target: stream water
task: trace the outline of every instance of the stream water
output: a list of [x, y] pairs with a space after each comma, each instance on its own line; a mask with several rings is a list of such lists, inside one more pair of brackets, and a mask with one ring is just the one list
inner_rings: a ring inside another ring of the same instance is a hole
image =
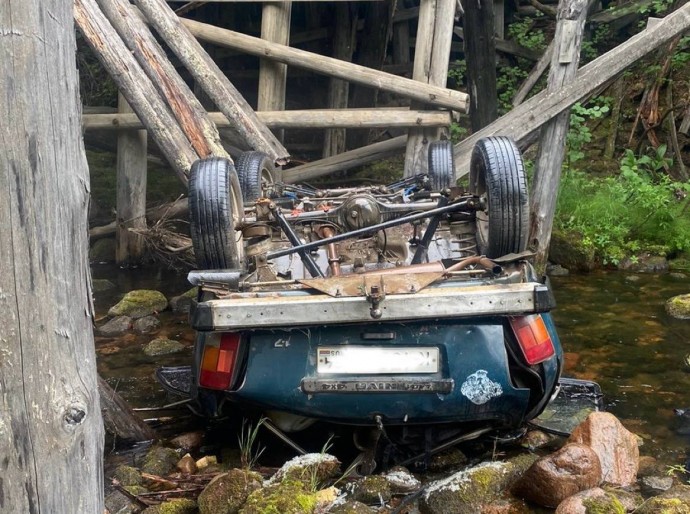
[[[669, 297], [690, 292], [690, 278], [674, 275], [637, 275], [614, 272], [599, 272], [553, 278], [552, 283], [558, 304], [554, 315], [566, 357], [565, 376], [597, 381], [604, 391], [606, 408], [620, 418], [626, 426], [644, 439], [642, 454], [655, 456], [665, 463], [673, 464], [685, 461], [690, 435], [678, 435], [674, 429], [681, 419], [674, 415], [674, 408], [690, 407], [690, 369], [685, 362], [690, 349], [690, 321], [674, 320], [664, 312], [664, 304]], [[191, 357], [193, 336], [184, 313], [160, 312], [161, 328], [151, 335], [130, 334], [116, 338], [95, 337], [99, 371], [133, 407], [163, 406], [169, 400], [152, 375], [157, 366], [189, 364]], [[146, 269], [122, 270], [111, 266], [95, 265], [92, 269], [93, 278], [110, 280], [116, 287], [94, 294], [97, 317], [105, 316], [109, 307], [116, 303], [125, 292], [134, 289], [158, 289], [169, 298], [190, 289], [183, 275], [172, 272]], [[141, 348], [154, 337], [164, 337], [182, 342], [187, 347], [181, 353], [157, 357], [146, 357]], [[686, 425], [690, 432], [690, 417]]]

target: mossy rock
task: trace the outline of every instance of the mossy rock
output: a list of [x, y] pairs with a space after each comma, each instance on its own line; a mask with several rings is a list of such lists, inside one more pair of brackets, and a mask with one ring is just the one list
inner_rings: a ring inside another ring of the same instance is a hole
[[690, 272], [690, 257], [679, 257], [669, 261], [669, 267], [670, 271]]
[[176, 465], [180, 458], [178, 452], [173, 449], [159, 446], [153, 446], [143, 459], [140, 469], [143, 473], [147, 473], [159, 476], [164, 476], [172, 472], [176, 467]]
[[585, 514], [625, 514], [626, 510], [622, 503], [613, 494], [607, 493], [601, 497], [588, 498], [582, 501], [585, 508]]
[[597, 267], [595, 247], [584, 244], [581, 234], [574, 232], [569, 232], [558, 230], [554, 230], [552, 234], [549, 251], [549, 260], [570, 270], [591, 271]]
[[181, 295], [170, 298], [169, 304], [172, 311], [175, 312], [189, 312], [193, 301], [197, 298], [198, 292], [198, 287], [193, 287]]
[[114, 239], [110, 238], [106, 238], [102, 239], [98, 239], [91, 247], [89, 251], [89, 258], [91, 262], [111, 262], [115, 261], [116, 251], [116, 243]]
[[673, 297], [668, 300], [665, 305], [667, 313], [674, 318], [683, 319], [690, 319], [690, 293]]
[[368, 506], [361, 502], [351, 500], [344, 503], [338, 505], [329, 509], [328, 512], [330, 514], [372, 514], [378, 511]]
[[234, 469], [226, 473], [218, 476], [211, 482], [207, 486], [198, 497], [199, 514], [236, 514], [252, 492], [261, 488], [263, 481], [262, 477], [257, 473], [247, 470]]
[[113, 474], [113, 478], [117, 480], [122, 486], [133, 486], [142, 484], [142, 477], [140, 471], [134, 467], [122, 465], [117, 468]]
[[197, 505], [194, 500], [181, 498], [183, 499], [177, 499], [169, 500], [158, 505], [147, 507], [141, 514], [197, 514]]
[[113, 289], [116, 287], [114, 283], [109, 280], [105, 279], [92, 279], [92, 292], [97, 293], [102, 292]]
[[336, 475], [339, 471], [340, 463], [337, 458], [331, 455], [323, 453], [312, 453], [296, 457], [285, 463], [271, 478], [269, 483], [273, 484], [284, 481], [298, 481], [304, 483], [307, 487], [315, 488]]
[[391, 498], [391, 490], [389, 482], [383, 476], [377, 475], [372, 475], [365, 477], [354, 484], [352, 498], [357, 501], [367, 504], [379, 504], [382, 502], [388, 502]]
[[177, 353], [185, 349], [185, 345], [177, 341], [163, 338], [158, 338], [149, 342], [148, 344], [144, 346], [144, 353], [148, 356], [156, 356]]
[[168, 304], [166, 297], [161, 292], [153, 290], [135, 290], [127, 293], [120, 302], [111, 308], [108, 313], [111, 316], [127, 316], [136, 319], [151, 315], [157, 313], [166, 309]]
[[131, 495], [136, 496], [147, 493], [150, 491], [145, 487], [141, 485], [131, 485], [129, 486], [124, 486], [121, 488]]
[[678, 498], [670, 498], [654, 497], [649, 499], [636, 510], [634, 514], [690, 514], [690, 505], [688, 502]]
[[315, 493], [307, 491], [303, 483], [298, 481], [284, 480], [282, 482], [258, 489], [251, 493], [247, 499], [244, 505], [239, 512], [241, 514], [310, 514], [314, 512], [318, 501]]

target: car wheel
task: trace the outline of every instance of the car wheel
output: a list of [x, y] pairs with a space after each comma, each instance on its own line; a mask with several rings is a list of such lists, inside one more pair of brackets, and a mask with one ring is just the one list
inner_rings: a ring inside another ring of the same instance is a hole
[[454, 163], [452, 142], [448, 140], [438, 140], [430, 143], [428, 149], [428, 175], [431, 182], [432, 190], [439, 191], [452, 186], [454, 181]]
[[273, 162], [268, 155], [258, 151], [250, 151], [241, 153], [235, 163], [244, 202], [254, 202], [259, 198], [263, 196], [262, 185], [269, 184], [274, 181], [273, 173], [274, 169]]
[[495, 258], [511, 253], [520, 253], [526, 249], [529, 229], [529, 205], [526, 181], [522, 156], [512, 140], [501, 136], [480, 139], [473, 149], [470, 166], [470, 192], [484, 198], [486, 203], [485, 210], [476, 212], [476, 234], [479, 253], [491, 258]]
[[242, 269], [244, 264], [244, 246], [241, 232], [235, 228], [242, 219], [244, 209], [238, 177], [231, 161], [224, 158], [210, 157], [205, 159], [195, 161], [191, 168], [189, 188], [190, 231], [197, 264], [200, 269]]

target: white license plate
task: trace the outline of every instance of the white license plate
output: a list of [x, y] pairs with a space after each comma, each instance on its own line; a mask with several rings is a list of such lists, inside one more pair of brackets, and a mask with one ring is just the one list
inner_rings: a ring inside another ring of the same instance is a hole
[[388, 348], [365, 346], [323, 346], [318, 348], [317, 370], [318, 374], [384, 374], [419, 373], [436, 373], [439, 369], [439, 351], [437, 347], [402, 347]]

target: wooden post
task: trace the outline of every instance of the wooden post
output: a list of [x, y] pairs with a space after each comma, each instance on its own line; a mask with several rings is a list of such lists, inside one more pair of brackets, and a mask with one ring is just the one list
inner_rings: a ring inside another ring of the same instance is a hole
[[[117, 148], [117, 185], [116, 204], [117, 212], [116, 263], [121, 264], [136, 263], [142, 258], [144, 246], [144, 240], [142, 236], [128, 229], [130, 228], [139, 229], [146, 228], [146, 216], [147, 152], [147, 134], [145, 130], [123, 131], [118, 133]], [[133, 111], [120, 92], [118, 100], [119, 112], [124, 113]]]
[[495, 36], [499, 39], [505, 39], [505, 9], [504, 0], [493, 0], [494, 28], [494, 32]]
[[581, 68], [574, 78], [556, 91], [544, 91], [530, 98], [493, 123], [454, 146], [456, 179], [469, 172], [470, 159], [473, 147], [479, 139], [493, 135], [505, 135], [511, 137], [520, 144], [528, 139], [533, 131], [586, 96], [592, 91], [609, 81], [633, 63], [679, 35], [690, 29], [690, 3], [687, 3], [661, 20], [660, 24], [645, 30]]
[[[446, 87], [450, 51], [456, 7], [456, 0], [421, 0], [418, 24], [418, 34], [416, 40], [413, 79], [422, 82], [441, 87]], [[404, 169], [405, 176], [410, 176], [427, 171], [428, 166], [427, 155], [428, 143], [439, 138], [442, 132], [438, 129], [423, 129], [413, 128], [408, 131], [407, 146]], [[419, 108], [422, 106], [413, 104], [413, 107]]]
[[[285, 98], [287, 65], [267, 59], [260, 59], [257, 111], [279, 111], [285, 109]], [[291, 1], [263, 3], [261, 33], [262, 39], [284, 45], [289, 45], [291, 10]], [[282, 141], [283, 137], [283, 130], [278, 130], [276, 134], [277, 138]]]
[[[338, 3], [335, 7], [336, 26], [333, 41], [333, 54], [334, 58], [345, 61], [351, 61], [354, 49], [357, 23], [357, 8], [349, 3]], [[349, 82], [334, 78], [330, 78], [328, 96], [328, 107], [333, 109], [348, 108]], [[346, 131], [342, 129], [329, 129], [325, 131], [323, 157], [326, 158], [344, 152], [346, 147]]]
[[129, 50], [93, 0], [74, 0], [74, 17], [78, 27], [89, 45], [115, 82], [139, 117], [145, 124], [154, 140], [168, 160], [179, 178], [186, 184], [188, 173], [192, 163], [197, 159], [197, 154], [178, 125], [170, 110], [160, 97], [157, 91]]
[[0, 478], [0, 511], [8, 513], [70, 513], [103, 514], [103, 427], [99, 405], [88, 260], [87, 215], [89, 196], [89, 174], [82, 140], [72, 0], [4, 0], [0, 9], [0, 136], [0, 288], [0, 448], [2, 471]]
[[[558, 193], [562, 165], [565, 152], [565, 145], [569, 122], [570, 109], [566, 109], [552, 120], [542, 126], [541, 130], [530, 204], [530, 244], [536, 251], [535, 264], [540, 273], [545, 270]], [[553, 53], [548, 80], [547, 91], [552, 92], [558, 89], [573, 79], [577, 71], [579, 60], [581, 41], [587, 14], [588, 0], [563, 0], [559, 6]]]
[[273, 158], [276, 163], [281, 165], [286, 163], [289, 156], [287, 151], [266, 126], [260, 122], [255, 112], [185, 27], [164, 0], [136, 0], [136, 4], [159, 34], [225, 115], [234, 122], [234, 127], [251, 148], [265, 153]]
[[470, 119], [472, 131], [477, 131], [494, 121], [498, 116], [497, 106], [496, 61], [494, 29], [493, 0], [465, 0], [463, 4], [464, 10], [463, 23], [468, 85], [470, 100]]

